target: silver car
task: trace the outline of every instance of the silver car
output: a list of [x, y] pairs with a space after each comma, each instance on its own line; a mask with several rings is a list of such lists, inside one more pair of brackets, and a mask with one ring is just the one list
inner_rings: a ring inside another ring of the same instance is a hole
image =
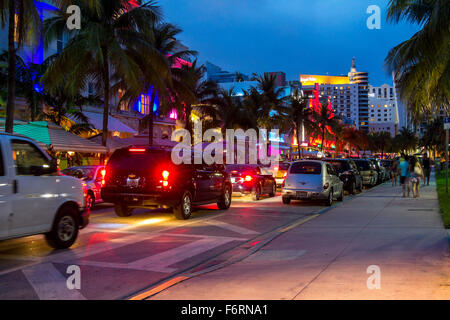
[[311, 160], [300, 160], [292, 163], [288, 171], [282, 191], [282, 199], [284, 204], [289, 204], [293, 200], [324, 200], [327, 206], [331, 206], [334, 199], [342, 202], [344, 195], [344, 190], [343, 183], [332, 165], [323, 161]]
[[86, 208], [91, 209], [97, 204], [103, 202], [101, 195], [101, 190], [105, 167], [98, 165], [93, 165], [89, 166], [84, 166], [70, 167], [65, 169], [61, 171], [62, 174], [75, 177], [83, 181], [87, 190], [86, 197]]

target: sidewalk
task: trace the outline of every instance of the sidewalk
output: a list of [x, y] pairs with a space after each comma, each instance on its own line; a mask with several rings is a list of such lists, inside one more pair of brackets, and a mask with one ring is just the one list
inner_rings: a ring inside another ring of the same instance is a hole
[[[373, 299], [450, 299], [450, 250], [446, 231], [443, 226], [440, 215], [434, 178], [429, 187], [421, 187], [421, 199], [401, 198], [401, 187], [391, 187], [390, 183], [374, 188], [304, 224], [289, 231], [274, 240], [259, 251], [242, 261], [219, 270], [186, 280], [156, 295], [152, 299]], [[367, 282], [369, 275], [366, 268], [374, 264], [380, 268], [380, 289], [368, 289]]]

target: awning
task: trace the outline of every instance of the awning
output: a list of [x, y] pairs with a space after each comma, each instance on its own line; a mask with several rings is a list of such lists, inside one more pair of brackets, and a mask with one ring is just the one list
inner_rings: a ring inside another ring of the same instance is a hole
[[[108, 116], [108, 131], [114, 131], [128, 133], [136, 134], [137, 131], [129, 127], [117, 119], [111, 116]], [[83, 111], [83, 115], [87, 117], [88, 121], [93, 127], [93, 128], [101, 131], [103, 128], [103, 114], [99, 113], [89, 112]], [[68, 116], [69, 119], [77, 123], [80, 122], [71, 116]]]
[[92, 141], [80, 137], [72, 133], [66, 131], [62, 128], [56, 125], [43, 121], [37, 122], [30, 122], [26, 124], [16, 125], [14, 127], [14, 132], [38, 141], [42, 145], [52, 145], [55, 151], [65, 152], [69, 151], [85, 153], [107, 153], [106, 147]]
[[[112, 152], [117, 149], [130, 146], [144, 146], [148, 145], [148, 136], [136, 136], [128, 138], [111, 137], [107, 139], [107, 146], [111, 153]], [[179, 143], [177, 142], [166, 139], [153, 138], [153, 145], [156, 146], [171, 148], [177, 145]], [[100, 143], [102, 139], [102, 135], [98, 135], [89, 139], [90, 141], [94, 141]]]

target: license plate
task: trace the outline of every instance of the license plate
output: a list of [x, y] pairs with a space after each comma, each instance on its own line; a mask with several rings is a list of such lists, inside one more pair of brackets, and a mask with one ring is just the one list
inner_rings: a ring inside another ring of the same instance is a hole
[[296, 195], [297, 195], [297, 197], [303, 198], [307, 197], [307, 192], [299, 191], [298, 191]]
[[231, 183], [235, 183], [236, 182], [236, 178], [231, 178]]
[[139, 185], [139, 179], [133, 179], [127, 178], [127, 186], [130, 187], [138, 187]]

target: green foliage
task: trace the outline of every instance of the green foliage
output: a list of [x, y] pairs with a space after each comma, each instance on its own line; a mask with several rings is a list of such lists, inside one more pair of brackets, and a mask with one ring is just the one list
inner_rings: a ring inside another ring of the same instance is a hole
[[440, 206], [441, 213], [444, 225], [446, 229], [450, 229], [450, 197], [448, 193], [446, 193], [446, 191], [445, 170], [441, 170], [440, 174], [436, 175], [436, 179], [437, 189]]

